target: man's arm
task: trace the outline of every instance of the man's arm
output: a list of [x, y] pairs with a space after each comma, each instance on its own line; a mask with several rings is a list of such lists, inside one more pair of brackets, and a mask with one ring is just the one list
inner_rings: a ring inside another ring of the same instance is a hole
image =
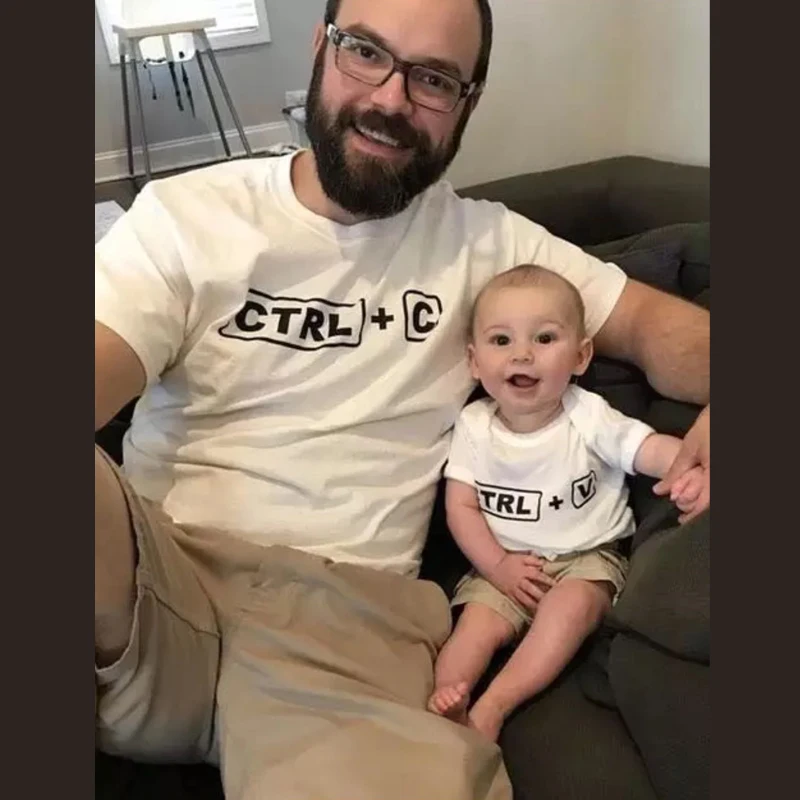
[[142, 393], [146, 382], [144, 369], [138, 357], [127, 343], [117, 334], [99, 322], [95, 322], [95, 430], [102, 428], [123, 406]]
[[[628, 280], [621, 296], [608, 319], [595, 338], [596, 350], [603, 355], [630, 361], [643, 370], [654, 389], [664, 396], [706, 406], [684, 438], [679, 452], [668, 471], [654, 487], [654, 493], [661, 495], [669, 494], [676, 479], [697, 465], [708, 471], [710, 465], [710, 314], [705, 309], [636, 281]], [[706, 491], [701, 505], [708, 505], [710, 499]], [[694, 513], [684, 517], [690, 519]]]
[[594, 338], [598, 354], [631, 362], [643, 370], [653, 388], [666, 397], [702, 405], [708, 404], [710, 397], [710, 314], [705, 309], [636, 281], [629, 279], [610, 316]]

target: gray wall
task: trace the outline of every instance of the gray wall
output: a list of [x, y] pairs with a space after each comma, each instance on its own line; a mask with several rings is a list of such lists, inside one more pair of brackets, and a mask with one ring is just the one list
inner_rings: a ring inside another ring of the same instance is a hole
[[[462, 148], [447, 176], [458, 187], [512, 175], [621, 154], [637, 153], [692, 163], [709, 163], [709, 0], [492, 0], [496, 36], [487, 88], [465, 134]], [[244, 49], [219, 51], [219, 60], [245, 126], [280, 122], [285, 90], [306, 88], [310, 73], [312, 27], [323, 16], [324, 0], [266, 0], [273, 43]], [[118, 67], [110, 67], [98, 25], [96, 29], [96, 154], [125, 148]], [[159, 101], [151, 101], [149, 83], [145, 83], [148, 129], [152, 141], [162, 142], [214, 131], [213, 119], [203, 99], [197, 121], [177, 110], [166, 67], [156, 74]], [[193, 61], [189, 66], [196, 99], [204, 96]]]
[[[245, 127], [282, 121], [281, 110], [286, 90], [307, 88], [311, 65], [311, 38], [314, 24], [322, 18], [325, 0], [265, 0], [272, 39], [270, 43], [250, 47], [215, 51], [241, 120]], [[148, 136], [150, 142], [161, 142], [209, 133], [216, 130], [194, 58], [187, 69], [197, 110], [197, 119], [193, 119], [188, 109], [182, 114], [178, 110], [167, 67], [152, 69], [159, 100], [152, 101], [149, 81], [144, 77], [142, 87]], [[110, 65], [99, 23], [95, 15], [95, 154], [124, 149], [125, 140], [119, 65]], [[224, 119], [227, 129], [234, 126], [226, 113]], [[216, 89], [215, 79], [211, 76], [212, 87]]]
[[628, 97], [627, 85], [630, 63], [628, 51], [619, 44], [627, 35], [629, 0], [493, 0], [494, 40], [486, 90], [466, 131], [460, 152], [447, 175], [456, 187], [620, 154], [624, 144], [625, 111]]
[[630, 40], [632, 65], [636, 68], [630, 70], [631, 87], [628, 105], [627, 148], [630, 153], [705, 165], [710, 164], [710, 17], [709, 0], [647, 0], [634, 3], [630, 9], [632, 29]]

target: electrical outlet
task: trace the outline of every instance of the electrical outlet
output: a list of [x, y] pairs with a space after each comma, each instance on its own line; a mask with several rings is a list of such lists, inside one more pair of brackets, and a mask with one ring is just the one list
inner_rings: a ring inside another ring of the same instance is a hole
[[285, 92], [285, 103], [286, 107], [291, 107], [303, 105], [306, 103], [307, 90], [292, 90]]

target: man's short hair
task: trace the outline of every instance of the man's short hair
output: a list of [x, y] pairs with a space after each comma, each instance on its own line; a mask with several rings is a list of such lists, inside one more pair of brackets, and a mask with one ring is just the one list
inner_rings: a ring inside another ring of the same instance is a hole
[[[481, 44], [475, 69], [471, 80], [481, 85], [486, 81], [492, 44], [493, 30], [492, 14], [489, 0], [476, 0], [480, 16], [481, 30]], [[325, 23], [335, 23], [342, 0], [326, 0]]]
[[479, 292], [473, 304], [469, 327], [469, 338], [474, 339], [474, 327], [480, 302], [488, 292], [503, 288], [517, 286], [557, 286], [568, 299], [579, 337], [585, 337], [585, 306], [580, 293], [574, 285], [564, 277], [553, 271], [541, 266], [533, 264], [522, 264], [514, 267], [493, 277]]

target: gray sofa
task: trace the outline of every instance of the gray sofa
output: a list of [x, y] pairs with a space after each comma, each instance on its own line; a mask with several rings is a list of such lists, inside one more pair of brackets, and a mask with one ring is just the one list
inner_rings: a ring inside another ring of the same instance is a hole
[[[517, 800], [692, 800], [709, 794], [710, 717], [709, 590], [710, 525], [707, 514], [680, 528], [668, 503], [651, 495], [652, 480], [639, 478], [631, 481], [632, 503], [639, 526], [631, 544], [631, 571], [627, 587], [601, 630], [585, 645], [562, 676], [544, 694], [519, 709], [507, 723], [500, 739]], [[624, 156], [505, 180], [465, 189], [461, 194], [501, 201], [558, 234], [619, 265], [631, 275], [710, 308], [709, 169]], [[96, 798], [170, 800], [222, 798], [218, 772], [207, 766], [144, 766], [98, 753], [96, 761]], [[659, 397], [636, 368], [599, 357], [581, 381], [625, 412], [646, 420], [662, 431], [683, 434], [700, 409]], [[467, 565], [447, 530], [439, 491], [423, 561], [422, 576], [438, 581], [450, 593]], [[98, 442], [116, 458], [131, 409], [126, 409], [96, 437]], [[496, 669], [508, 654], [500, 654], [491, 669]]]

